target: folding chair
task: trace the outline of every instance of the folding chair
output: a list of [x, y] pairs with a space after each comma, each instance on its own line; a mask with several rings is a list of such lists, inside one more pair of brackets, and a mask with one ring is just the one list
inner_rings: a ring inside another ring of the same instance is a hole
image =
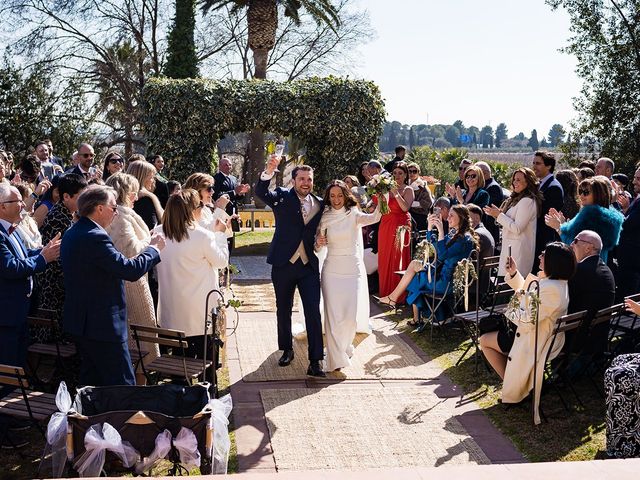
[[[615, 315], [611, 318], [608, 345], [608, 349], [610, 357], [609, 361], [619, 354], [637, 352], [640, 339], [640, 318], [631, 312], [627, 311], [623, 304], [619, 304], [615, 307], [619, 307]], [[640, 293], [626, 297], [637, 302], [640, 301]]]
[[30, 327], [45, 327], [54, 332], [53, 341], [49, 343], [34, 343], [28, 346], [28, 351], [29, 355], [28, 366], [29, 372], [33, 380], [37, 385], [42, 386], [46, 384], [45, 380], [40, 377], [38, 373], [44, 358], [54, 358], [55, 366], [51, 379], [55, 384], [58, 378], [64, 379], [68, 386], [73, 384], [71, 375], [65, 375], [69, 370], [70, 362], [77, 354], [75, 345], [60, 341], [60, 329], [56, 318], [57, 314], [54, 310], [38, 309], [32, 314], [28, 316], [27, 320]]
[[183, 377], [188, 385], [195, 384], [200, 376], [204, 377], [207, 368], [211, 367], [213, 361], [185, 357], [185, 350], [188, 346], [185, 333], [181, 331], [140, 325], [130, 324], [130, 328], [134, 337], [140, 358], [144, 357], [140, 342], [154, 343], [172, 348], [179, 351], [181, 355], [162, 354], [147, 364], [141, 361], [139, 363], [150, 384], [153, 382], [149, 372], [156, 372], [171, 377]]
[[[4, 415], [18, 419], [27, 420], [40, 431], [43, 437], [46, 434], [42, 425], [52, 414], [58, 411], [55, 401], [55, 394], [33, 391], [22, 367], [0, 364], [0, 387], [18, 387], [0, 399], [0, 415]], [[2, 442], [6, 440], [16, 448], [6, 430], [0, 432]]]

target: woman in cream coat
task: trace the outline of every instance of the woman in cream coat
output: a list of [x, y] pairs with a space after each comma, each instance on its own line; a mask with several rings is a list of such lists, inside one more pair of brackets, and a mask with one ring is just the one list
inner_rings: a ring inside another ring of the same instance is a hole
[[526, 167], [516, 169], [512, 176], [512, 194], [503, 204], [500, 209], [494, 205], [485, 207], [484, 212], [496, 219], [497, 223], [502, 226], [502, 244], [498, 275], [505, 276], [506, 261], [510, 251], [522, 274], [526, 277], [532, 270], [535, 252], [536, 224], [542, 201], [542, 197], [538, 190], [538, 180], [533, 171]]
[[[202, 206], [198, 193], [192, 189], [184, 189], [180, 193], [170, 196], [162, 220], [162, 225], [155, 228], [164, 234], [166, 241], [165, 247], [161, 253], [161, 261], [157, 268], [159, 287], [158, 321], [162, 327], [184, 331], [189, 341], [188, 356], [201, 358], [204, 348], [204, 315], [206, 298], [210, 290], [218, 288], [218, 269], [227, 267], [229, 255], [225, 232], [227, 225], [222, 222], [217, 222], [211, 231], [199, 226]], [[216, 298], [212, 296], [212, 306], [217, 306]]]
[[[106, 229], [117, 249], [128, 258], [133, 258], [143, 251], [149, 244], [151, 236], [148, 228], [144, 221], [133, 209], [133, 204], [137, 199], [139, 184], [134, 176], [124, 173], [117, 173], [108, 178], [106, 184], [114, 189], [116, 193], [117, 213], [112, 223]], [[147, 275], [145, 275], [135, 282], [125, 281], [125, 291], [127, 318], [129, 324], [157, 327], [154, 305], [149, 286]], [[144, 358], [145, 366], [159, 356], [159, 349], [157, 344], [141, 342], [141, 350], [149, 352]], [[141, 372], [136, 372], [136, 380], [138, 384], [145, 384], [146, 380]], [[129, 341], [129, 351], [137, 351], [136, 341], [130, 336]]]
[[576, 267], [576, 260], [571, 248], [560, 242], [555, 242], [547, 245], [540, 257], [541, 272], [539, 277], [530, 274], [526, 279], [518, 272], [516, 263], [512, 258], [508, 258], [506, 281], [521, 297], [519, 306], [514, 309], [508, 309], [504, 315], [516, 328], [486, 333], [480, 337], [480, 346], [486, 358], [503, 380], [502, 398], [503, 403], [517, 403], [525, 399], [533, 387], [534, 356], [535, 348], [535, 319], [531, 317], [532, 312], [529, 303], [529, 298], [521, 293], [526, 291], [532, 281], [538, 280], [540, 301], [538, 319], [539, 324], [538, 335], [536, 389], [534, 401], [534, 420], [536, 424], [540, 423], [539, 408], [540, 394], [546, 356], [552, 346], [549, 359], [555, 358], [564, 345], [564, 333], [560, 333], [551, 346], [553, 328], [557, 319], [566, 314], [569, 300], [567, 281], [574, 275]]

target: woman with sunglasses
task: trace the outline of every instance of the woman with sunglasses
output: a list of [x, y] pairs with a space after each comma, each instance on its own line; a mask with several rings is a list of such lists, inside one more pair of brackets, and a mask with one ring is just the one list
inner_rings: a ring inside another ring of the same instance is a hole
[[468, 204], [472, 203], [482, 208], [489, 205], [490, 199], [489, 193], [484, 189], [485, 183], [484, 176], [481, 169], [475, 165], [471, 165], [465, 169], [464, 178], [464, 188], [456, 187], [446, 183], [446, 188], [447, 194], [451, 197], [453, 201], [459, 204]]
[[[158, 322], [162, 328], [177, 329], [185, 332], [189, 346], [186, 354], [191, 357], [202, 358], [205, 339], [204, 334], [203, 311], [209, 291], [219, 287], [219, 269], [227, 267], [229, 255], [225, 232], [228, 225], [223, 222], [216, 221], [211, 231], [200, 226], [203, 209], [201, 198], [195, 190], [186, 188], [180, 192], [169, 197], [162, 221], [162, 225], [155, 228], [164, 234], [166, 241], [165, 247], [161, 253], [161, 261], [157, 267], [159, 289]], [[217, 298], [211, 298], [211, 305], [217, 305]]]
[[531, 272], [534, 262], [536, 233], [538, 213], [541, 208], [542, 196], [538, 188], [539, 182], [533, 170], [527, 167], [522, 167], [513, 172], [511, 180], [512, 192], [509, 198], [499, 207], [493, 205], [484, 207], [485, 214], [493, 217], [502, 228], [502, 246], [498, 272], [498, 276], [504, 276], [506, 272], [506, 263], [509, 252], [519, 267], [522, 274], [526, 276]]
[[595, 176], [584, 180], [579, 184], [578, 193], [580, 197], [581, 209], [573, 219], [567, 220], [562, 213], [552, 208], [545, 217], [545, 224], [559, 232], [562, 241], [569, 246], [577, 235], [584, 230], [592, 230], [600, 235], [603, 245], [600, 256], [606, 264], [608, 257], [608, 252], [618, 244], [624, 219], [624, 215], [612, 206], [611, 184], [608, 178], [601, 176]]
[[106, 182], [109, 177], [124, 170], [124, 160], [122, 156], [116, 152], [109, 152], [105, 157], [104, 161], [102, 179]]
[[[194, 173], [188, 177], [182, 189], [192, 189], [198, 192], [203, 208], [201, 214], [199, 214], [199, 225], [213, 232], [218, 220], [226, 223], [230, 218], [225, 209], [230, 200], [228, 195], [223, 195], [213, 203], [213, 196], [215, 189], [215, 181], [211, 175], [202, 173]], [[227, 239], [234, 235], [230, 230], [226, 232]]]
[[[565, 342], [564, 333], [559, 333], [552, 347], [551, 340], [556, 320], [567, 313], [569, 298], [568, 280], [574, 275], [576, 268], [576, 259], [571, 248], [560, 242], [554, 242], [547, 245], [539, 257], [541, 270], [537, 277], [531, 274], [525, 279], [519, 271], [516, 263], [512, 257], [507, 258], [507, 274], [504, 278], [520, 297], [519, 306], [504, 312], [510, 325], [499, 328], [500, 330], [483, 334], [479, 340], [484, 356], [498, 374], [503, 380], [502, 403], [517, 403], [525, 399], [533, 387], [534, 354], [537, 340], [537, 355], [538, 359], [536, 385], [541, 386], [546, 356], [551, 347], [550, 359], [555, 358], [560, 352]], [[535, 313], [530, 304], [531, 298], [523, 294], [534, 280], [539, 282], [539, 303], [537, 315], [538, 335], [536, 340], [536, 318], [532, 317]], [[534, 404], [534, 423], [540, 424], [539, 407], [540, 388], [537, 388]]]

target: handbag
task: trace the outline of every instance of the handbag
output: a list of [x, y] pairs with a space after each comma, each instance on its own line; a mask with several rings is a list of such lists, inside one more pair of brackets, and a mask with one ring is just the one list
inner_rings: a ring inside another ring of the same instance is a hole
[[508, 328], [507, 318], [501, 313], [493, 313], [485, 317], [480, 319], [478, 325], [479, 335], [496, 331], [500, 331]]

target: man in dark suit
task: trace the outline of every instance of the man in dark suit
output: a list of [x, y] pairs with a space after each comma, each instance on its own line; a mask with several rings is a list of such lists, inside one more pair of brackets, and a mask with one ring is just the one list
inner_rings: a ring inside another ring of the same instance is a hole
[[95, 155], [93, 147], [85, 142], [79, 145], [76, 156], [78, 163], [71, 169], [67, 172], [77, 174], [83, 177], [88, 181], [100, 173], [93, 165]]
[[537, 273], [539, 269], [539, 256], [548, 243], [558, 240], [559, 238], [556, 231], [545, 224], [545, 216], [551, 208], [561, 211], [564, 203], [564, 193], [562, 187], [553, 174], [556, 163], [556, 159], [552, 153], [544, 151], [535, 151], [532, 168], [540, 183], [539, 191], [542, 192], [544, 198], [542, 203], [541, 210], [538, 214], [536, 232], [536, 238], [534, 262], [532, 272]]
[[255, 187], [255, 194], [273, 209], [276, 222], [275, 234], [270, 246], [267, 262], [272, 265], [272, 278], [276, 299], [278, 330], [278, 346], [283, 353], [279, 361], [279, 366], [288, 366], [294, 358], [291, 321], [294, 292], [297, 286], [303, 304], [309, 348], [308, 352], [310, 364], [306, 375], [317, 377], [325, 377], [321, 364], [323, 357], [323, 342], [320, 312], [320, 288], [319, 263], [314, 251], [315, 234], [324, 208], [322, 199], [313, 195], [313, 169], [306, 165], [296, 166], [292, 172], [294, 187], [290, 189], [279, 187], [274, 190], [269, 190], [269, 186], [280, 160], [273, 154], [268, 161], [266, 170], [262, 174]]
[[[569, 296], [568, 314], [574, 313], [586, 310], [588, 314], [588, 321], [581, 328], [575, 341], [573, 340], [574, 336], [567, 334], [565, 345], [575, 351], [584, 347], [591, 353], [603, 353], [606, 347], [609, 324], [605, 323], [598, 325], [588, 339], [590, 320], [597, 311], [613, 305], [615, 296], [615, 283], [613, 274], [609, 268], [601, 259], [602, 242], [601, 238], [596, 232], [589, 230], [582, 230], [574, 239], [571, 246], [578, 262], [576, 271], [572, 278], [568, 280]], [[578, 342], [571, 345], [571, 341]]]
[[135, 379], [128, 347], [128, 337], [124, 285], [123, 280], [136, 281], [160, 261], [159, 250], [165, 245], [161, 236], [152, 236], [150, 246], [137, 256], [130, 259], [121, 254], [115, 247], [105, 228], [110, 225], [117, 212], [115, 193], [110, 187], [92, 186], [79, 196], [77, 205], [80, 218], [64, 235], [61, 247], [61, 262], [64, 275], [65, 297], [63, 317], [64, 330], [74, 336], [81, 359], [80, 380], [81, 385], [135, 385]]
[[625, 296], [640, 293], [640, 167], [635, 171], [633, 182], [635, 197], [631, 203], [627, 197], [621, 195], [617, 198], [625, 215], [625, 219], [623, 224], [617, 251], [618, 268], [617, 273], [617, 282], [618, 288], [617, 297], [617, 301], [622, 302]]
[[45, 270], [46, 264], [58, 258], [60, 250], [60, 238], [59, 234], [43, 248], [32, 250], [26, 249], [15, 228], [21, 220], [21, 212], [24, 205], [21, 195], [15, 187], [0, 183], [0, 363], [23, 367], [26, 363], [28, 340], [27, 316], [30, 309], [34, 284], [34, 274]]
[[[230, 200], [225, 209], [226, 213], [231, 216], [238, 213], [238, 204], [251, 187], [247, 184], [239, 184], [237, 178], [231, 174], [233, 165], [231, 160], [227, 157], [222, 156], [219, 165], [219, 171], [214, 176], [214, 190], [213, 199], [217, 200], [224, 195], [228, 196]], [[230, 252], [234, 245], [234, 236], [228, 239]]]
[[402, 145], [395, 146], [395, 157], [384, 165], [384, 168], [387, 172], [392, 173], [395, 167], [396, 163], [403, 161], [405, 157], [406, 153], [406, 147]]

